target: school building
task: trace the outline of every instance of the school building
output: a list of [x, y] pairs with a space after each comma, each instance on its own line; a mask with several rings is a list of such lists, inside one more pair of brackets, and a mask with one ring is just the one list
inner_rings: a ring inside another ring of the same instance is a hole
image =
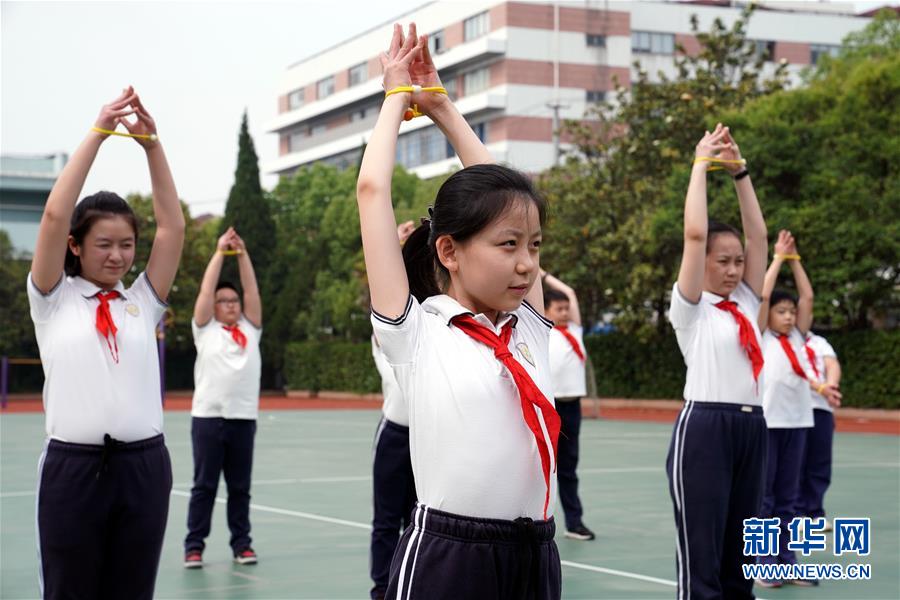
[[[632, 63], [639, 60], [648, 73], [675, 74], [674, 61], [679, 44], [690, 54], [700, 47], [690, 28], [692, 15], [697, 16], [701, 33], [718, 18], [728, 26], [738, 18], [745, 2], [710, 0], [688, 2], [592, 0], [550, 3], [477, 0], [431, 2], [294, 64], [285, 71], [278, 88], [278, 114], [265, 128], [278, 136], [279, 157], [262, 166], [270, 174], [289, 175], [298, 168], [318, 161], [343, 167], [356, 164], [375, 123], [383, 97], [379, 54], [387, 47], [394, 22], [416, 22], [420, 33], [429, 33], [431, 52], [443, 82], [458, 108], [498, 160], [532, 173], [553, 165], [557, 156], [556, 128], [561, 119], [581, 118], [590, 104], [605, 98], [618, 83], [626, 87], [637, 72]], [[748, 36], [772, 64], [785, 60], [797, 80], [802, 69], [815, 63], [822, 54], [835, 53], [846, 34], [864, 28], [871, 19], [853, 14], [852, 2], [761, 1], [749, 24]], [[402, 124], [397, 149], [397, 161], [421, 177], [434, 177], [460, 165], [439, 130], [425, 117]]]
[[15, 256], [29, 257], [34, 252], [38, 229], [46, 200], [58, 176], [69, 158], [65, 152], [45, 155], [0, 155], [0, 229], [9, 236]]

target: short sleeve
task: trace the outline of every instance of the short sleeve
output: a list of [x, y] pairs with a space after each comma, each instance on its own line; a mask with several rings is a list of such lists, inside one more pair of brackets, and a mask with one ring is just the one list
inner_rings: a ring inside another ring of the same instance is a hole
[[761, 304], [759, 296], [742, 280], [731, 295], [731, 297], [743, 310], [746, 316], [752, 321], [756, 321]]
[[147, 311], [151, 316], [154, 323], [160, 320], [168, 307], [167, 303], [160, 299], [157, 293], [153, 288], [145, 272], [142, 272], [127, 291], [128, 298], [135, 302]]
[[816, 336], [814, 339], [814, 348], [818, 354], [825, 358], [837, 358], [836, 352], [827, 340], [820, 336]]
[[675, 329], [689, 329], [696, 323], [700, 313], [701, 307], [699, 302], [695, 303], [690, 301], [683, 296], [676, 281], [673, 287], [670, 304], [669, 313], [669, 319]]
[[26, 283], [27, 293], [30, 309], [31, 318], [36, 323], [42, 323], [50, 320], [59, 305], [65, 289], [68, 285], [68, 281], [64, 274], [61, 274], [60, 279], [52, 289], [46, 294], [36, 287], [29, 272]]
[[194, 339], [195, 345], [199, 345], [201, 340], [208, 332], [212, 330], [212, 326], [216, 320], [212, 317], [205, 325], [201, 326], [197, 324], [196, 320], [192, 318], [191, 323], [192, 334]]
[[371, 317], [374, 333], [378, 340], [381, 350], [391, 365], [401, 365], [413, 362], [418, 350], [424, 326], [424, 310], [416, 299], [411, 294], [403, 312], [396, 320], [385, 316], [372, 309]]

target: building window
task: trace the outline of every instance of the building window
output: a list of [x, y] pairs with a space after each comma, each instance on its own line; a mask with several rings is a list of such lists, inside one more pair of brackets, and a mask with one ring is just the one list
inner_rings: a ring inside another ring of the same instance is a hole
[[829, 55], [833, 57], [837, 57], [840, 51], [840, 46], [830, 45], [812, 44], [810, 47], [810, 60], [811, 64], [816, 64], [821, 57], [825, 55]]
[[489, 29], [489, 16], [487, 11], [485, 11], [469, 18], [464, 21], [464, 41], [467, 42], [478, 38], [486, 34]]
[[354, 86], [363, 83], [368, 79], [368, 64], [364, 62], [349, 68], [349, 86]]
[[598, 103], [606, 101], [606, 92], [601, 90], [586, 90], [586, 102], [591, 103]]
[[444, 84], [448, 96], [451, 101], [455, 101], [458, 99], [458, 95], [457, 76], [453, 74]]
[[663, 54], [670, 55], [674, 54], [675, 48], [675, 43], [674, 34], [651, 32], [633, 31], [632, 34], [632, 52], [643, 53]]
[[304, 141], [308, 136], [306, 130], [302, 130], [293, 132], [289, 135], [288, 142], [288, 152], [297, 152], [302, 148]]
[[368, 108], [363, 108], [361, 109], [357, 109], [350, 113], [350, 121], [353, 122], [364, 120], [368, 116], [370, 112]]
[[317, 99], [320, 100], [325, 98], [333, 94], [335, 90], [335, 79], [333, 75], [317, 82]]
[[775, 52], [775, 41], [759, 40], [754, 41], [755, 47], [755, 53], [757, 57], [766, 61], [770, 61], [774, 60]]
[[446, 50], [444, 35], [444, 31], [441, 30], [434, 33], [429, 36], [429, 50], [432, 55], [440, 54]]
[[304, 105], [305, 99], [304, 89], [292, 91], [288, 96], [288, 104], [290, 110], [294, 110], [299, 108]]
[[489, 68], [485, 67], [466, 73], [464, 76], [464, 94], [468, 96], [479, 93], [489, 88], [490, 78]]
[[310, 127], [310, 135], [315, 136], [319, 135], [323, 133], [327, 130], [327, 126], [324, 122]]
[[586, 34], [586, 45], [589, 47], [606, 47], [606, 38], [604, 35], [594, 34]]

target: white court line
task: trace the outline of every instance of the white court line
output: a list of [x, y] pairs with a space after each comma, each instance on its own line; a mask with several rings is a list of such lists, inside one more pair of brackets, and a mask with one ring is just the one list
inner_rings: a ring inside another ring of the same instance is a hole
[[[251, 487], [259, 485], [283, 485], [313, 483], [344, 483], [351, 482], [372, 481], [372, 475], [367, 476], [354, 476], [298, 478], [252, 480]], [[193, 482], [176, 483], [174, 487], [191, 487]]]
[[[258, 511], [297, 517], [306, 519], [364, 529], [371, 530], [371, 524], [361, 523], [298, 511], [294, 511], [252, 503], [251, 502], [250, 508]], [[190, 498], [190, 492], [178, 490], [172, 490], [170, 494]], [[222, 504], [227, 502], [225, 498], [217, 497], [216, 502]]]
[[648, 576], [629, 572], [590, 565], [563, 560], [561, 560], [561, 565], [600, 573], [629, 578], [673, 587], [678, 587], [675, 581]]
[[[299, 511], [294, 511], [250, 503], [250, 507], [255, 510], [291, 516], [341, 525], [362, 529], [371, 530], [371, 525], [342, 519], [338, 519]], [[670, 586], [677, 586], [674, 581], [634, 573], [567, 561], [561, 561], [562, 565], [596, 572]], [[178, 490], [172, 490], [171, 494], [189, 498], [191, 493]], [[226, 498], [216, 497], [216, 503], [226, 503]]]

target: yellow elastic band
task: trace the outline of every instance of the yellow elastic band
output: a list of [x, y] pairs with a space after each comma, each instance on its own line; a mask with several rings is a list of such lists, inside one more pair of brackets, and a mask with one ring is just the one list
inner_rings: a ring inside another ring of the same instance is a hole
[[[733, 164], [746, 165], [746, 159], [722, 159], [714, 157], [696, 157], [694, 162], [705, 162], [725, 164]], [[724, 168], [720, 166], [709, 166], [708, 171], [722, 170]]]
[[821, 395], [823, 390], [827, 387], [826, 384], [822, 383], [817, 387], [816, 392]]
[[218, 250], [217, 252], [222, 255], [225, 256], [233, 256], [241, 254], [243, 252], [239, 249], [235, 250]]
[[776, 258], [780, 258], [783, 260], [793, 260], [800, 261], [802, 257], [798, 254], [775, 254]]
[[[423, 92], [438, 93], [447, 95], [447, 91], [444, 87], [438, 86], [428, 87], [424, 87], [416, 85], [399, 86], [385, 92], [386, 98], [394, 94], [407, 92], [412, 94]], [[418, 108], [417, 104], [413, 104], [404, 114], [404, 120], [408, 121], [414, 118], [425, 115]]]
[[135, 134], [119, 132], [105, 129], [97, 127], [92, 127], [92, 131], [93, 131], [109, 135], [112, 135], [124, 137], [129, 137], [142, 139], [146, 139], [152, 141], [157, 141], [159, 137], [155, 134]]

